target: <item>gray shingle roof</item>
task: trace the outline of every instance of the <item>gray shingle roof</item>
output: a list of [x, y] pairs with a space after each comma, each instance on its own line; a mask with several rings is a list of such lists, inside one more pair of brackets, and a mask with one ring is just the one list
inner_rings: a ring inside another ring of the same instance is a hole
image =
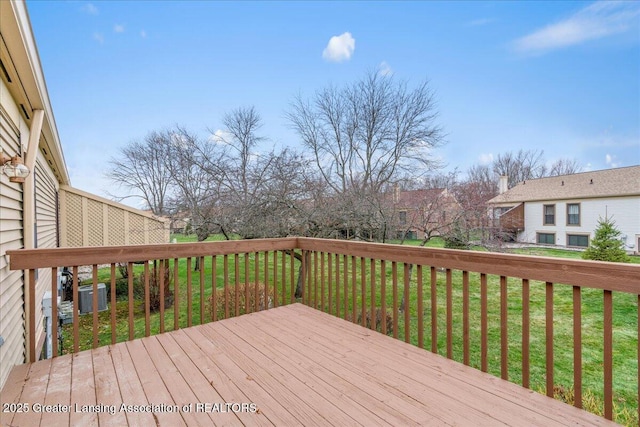
[[514, 187], [490, 200], [489, 204], [524, 202], [544, 200], [579, 199], [628, 196], [640, 196], [640, 166], [627, 167], [595, 171], [528, 180], [519, 183]]

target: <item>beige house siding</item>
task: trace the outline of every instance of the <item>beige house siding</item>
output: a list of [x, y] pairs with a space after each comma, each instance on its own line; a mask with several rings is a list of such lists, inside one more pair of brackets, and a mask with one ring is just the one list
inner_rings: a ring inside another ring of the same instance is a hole
[[120, 204], [68, 186], [62, 186], [60, 190], [60, 247], [135, 245], [165, 243], [169, 242], [169, 220], [144, 213], [136, 209]]
[[[0, 385], [4, 382], [13, 366], [24, 362], [25, 323], [24, 310], [23, 271], [9, 271], [8, 258], [4, 255], [7, 250], [23, 248], [22, 212], [23, 208], [23, 193], [21, 184], [10, 183], [8, 177], [0, 173], [0, 324], [0, 335], [4, 341], [0, 349]], [[15, 108], [15, 104], [10, 106], [3, 95], [0, 110], [0, 145], [6, 156], [11, 156], [20, 152], [20, 136], [19, 127], [14, 124], [7, 109]], [[4, 82], [0, 81], [0, 93], [5, 92]]]

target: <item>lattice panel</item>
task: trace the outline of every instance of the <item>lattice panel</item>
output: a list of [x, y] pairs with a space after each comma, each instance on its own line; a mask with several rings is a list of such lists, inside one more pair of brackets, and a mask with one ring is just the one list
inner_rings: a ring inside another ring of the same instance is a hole
[[129, 214], [129, 243], [133, 245], [141, 244], [145, 244], [144, 233], [144, 229], [145, 225], [143, 216], [133, 214]]
[[150, 228], [149, 233], [149, 243], [165, 243], [165, 235], [164, 224], [159, 221], [148, 221], [149, 227]]
[[125, 243], [124, 213], [124, 211], [115, 207], [109, 206], [108, 209], [108, 245], [124, 245]]
[[83, 231], [82, 208], [82, 196], [67, 192], [66, 192], [66, 217], [67, 225], [66, 223], [67, 235], [67, 246], [72, 247], [78, 247], [83, 246]]
[[104, 243], [103, 214], [102, 204], [99, 202], [94, 200], [88, 199], [87, 210], [88, 208], [88, 214], [89, 246], [102, 246]]

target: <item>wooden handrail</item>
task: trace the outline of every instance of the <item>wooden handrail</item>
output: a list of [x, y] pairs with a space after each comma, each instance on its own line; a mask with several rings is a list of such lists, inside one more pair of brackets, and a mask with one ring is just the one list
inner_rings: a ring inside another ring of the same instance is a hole
[[45, 268], [76, 265], [86, 265], [134, 262], [148, 260], [182, 258], [264, 251], [285, 250], [291, 250], [296, 248], [297, 238], [278, 238], [273, 239], [238, 240], [213, 242], [187, 243], [93, 247], [37, 249], [27, 250], [23, 249], [7, 251], [11, 270], [25, 270], [35, 268]]
[[419, 264], [450, 269], [534, 280], [631, 293], [640, 293], [640, 265], [584, 260], [578, 260], [538, 256], [431, 248], [401, 245], [308, 238], [297, 238], [297, 249], [347, 255], [413, 264]]

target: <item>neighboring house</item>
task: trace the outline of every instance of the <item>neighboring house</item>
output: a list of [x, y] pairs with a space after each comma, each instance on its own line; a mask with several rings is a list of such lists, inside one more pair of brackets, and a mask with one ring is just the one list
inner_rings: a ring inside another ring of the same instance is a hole
[[448, 231], [461, 212], [461, 208], [455, 198], [448, 190], [443, 188], [411, 190], [400, 190], [396, 188], [393, 195], [393, 208], [395, 215], [396, 234], [398, 238], [419, 239], [441, 235]]
[[[12, 182], [0, 167], [0, 389], [14, 365], [24, 363], [27, 357], [28, 305], [24, 302], [29, 299], [28, 271], [10, 271], [6, 251], [24, 248], [51, 248], [61, 246], [94, 246], [169, 242], [168, 224], [142, 212], [69, 187], [70, 181], [25, 3], [21, 1], [0, 1], [0, 145], [2, 158], [19, 157], [30, 172], [23, 182]], [[45, 291], [51, 288], [51, 269], [36, 270], [36, 335], [37, 339], [36, 356], [40, 355], [44, 338], [42, 302]]]
[[608, 217], [614, 220], [621, 233], [626, 249], [631, 252], [639, 252], [640, 244], [640, 166], [627, 167], [528, 180], [520, 183], [507, 191], [503, 181], [500, 194], [488, 202], [494, 221], [494, 225], [504, 231], [512, 233], [516, 240], [521, 242], [556, 245], [568, 247], [588, 247], [600, 218]]

